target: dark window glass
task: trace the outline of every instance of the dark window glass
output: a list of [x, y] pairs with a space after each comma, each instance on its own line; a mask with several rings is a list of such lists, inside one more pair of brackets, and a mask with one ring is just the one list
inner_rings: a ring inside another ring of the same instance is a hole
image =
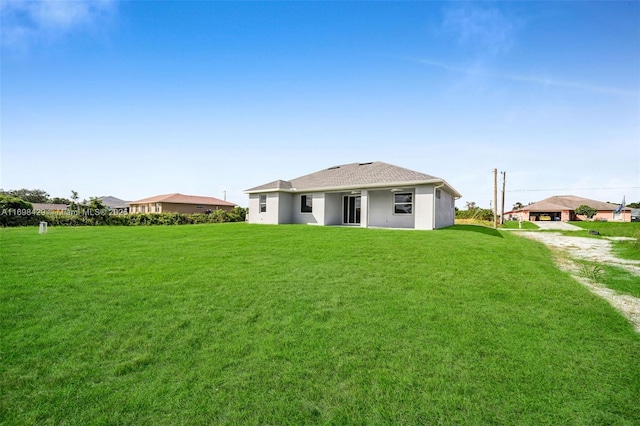
[[260, 195], [259, 198], [259, 209], [261, 213], [263, 213], [267, 211], [266, 200], [266, 195]]
[[412, 203], [413, 193], [395, 193], [394, 196], [394, 214], [412, 214], [412, 210], [413, 202]]
[[312, 213], [312, 202], [313, 198], [312, 195], [302, 195], [301, 198], [301, 213]]

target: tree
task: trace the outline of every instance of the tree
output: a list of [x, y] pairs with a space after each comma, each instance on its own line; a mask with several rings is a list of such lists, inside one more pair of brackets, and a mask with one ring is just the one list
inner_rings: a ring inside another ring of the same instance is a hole
[[575, 213], [578, 215], [586, 216], [588, 219], [592, 219], [595, 215], [597, 213], [597, 209], [594, 208], [587, 205], [580, 205], [579, 207], [575, 209]]
[[627, 207], [636, 209], [634, 208], [640, 208], [640, 201], [638, 202], [630, 203], [625, 206]]
[[20, 198], [3, 195], [0, 195], [0, 226], [25, 226], [38, 223], [40, 219], [38, 215], [35, 214], [31, 203]]
[[54, 204], [64, 204], [69, 205], [73, 202], [67, 198], [55, 197], [51, 199], [51, 203]]
[[71, 190], [71, 199], [72, 201], [70, 205], [70, 210], [76, 210], [78, 209], [77, 202], [79, 198], [78, 193], [77, 191], [73, 190]]
[[466, 202], [466, 209], [469, 210], [474, 210], [478, 208], [475, 202], [471, 201], [470, 202]]
[[88, 208], [92, 210], [102, 210], [107, 211], [108, 209], [109, 208], [105, 205], [103, 203], [99, 198], [95, 197], [90, 197], [90, 201], [87, 205]]
[[526, 207], [520, 202], [516, 202], [513, 206], [513, 210], [519, 210], [523, 208], [524, 207]]
[[23, 188], [18, 190], [10, 190], [8, 191], [0, 190], [0, 195], [3, 195], [15, 198], [18, 198], [31, 203], [49, 203], [49, 195], [46, 191], [39, 189], [34, 189], [32, 190]]

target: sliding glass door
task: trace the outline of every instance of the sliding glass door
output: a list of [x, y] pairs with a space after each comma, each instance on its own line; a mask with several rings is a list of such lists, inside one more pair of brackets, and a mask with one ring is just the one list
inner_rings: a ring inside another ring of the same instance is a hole
[[361, 196], [357, 195], [358, 196], [343, 196], [343, 224], [361, 224]]

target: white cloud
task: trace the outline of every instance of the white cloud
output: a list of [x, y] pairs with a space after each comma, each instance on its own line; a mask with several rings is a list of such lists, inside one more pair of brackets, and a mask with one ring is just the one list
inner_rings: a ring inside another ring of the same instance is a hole
[[498, 8], [492, 8], [482, 7], [477, 4], [456, 4], [445, 9], [442, 25], [444, 30], [454, 35], [458, 43], [464, 46], [468, 46], [485, 54], [490, 54], [494, 55], [504, 53], [510, 50], [514, 43], [516, 26], [514, 21]]
[[102, 20], [107, 19], [113, 14], [116, 8], [116, 0], [3, 0], [0, 4], [0, 17], [2, 21], [2, 45], [8, 47], [24, 47], [32, 43], [55, 38], [77, 29], [93, 25]]
[[496, 78], [535, 84], [537, 85], [570, 88], [585, 91], [615, 95], [632, 96], [640, 96], [639, 90], [631, 90], [607, 86], [602, 86], [579, 82], [565, 81], [555, 79], [541, 76], [529, 75], [522, 75], [489, 71], [476, 66], [467, 68], [457, 66], [438, 61], [423, 59], [418, 59], [417, 62], [427, 65], [437, 67], [452, 72], [461, 74]]

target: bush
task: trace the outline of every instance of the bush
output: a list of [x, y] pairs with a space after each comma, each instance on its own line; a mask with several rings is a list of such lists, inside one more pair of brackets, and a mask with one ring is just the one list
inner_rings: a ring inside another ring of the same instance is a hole
[[0, 226], [5, 227], [27, 226], [40, 224], [39, 223], [42, 219], [40, 212], [35, 211], [31, 203], [15, 197], [0, 195]]
[[475, 209], [461, 210], [456, 211], [455, 218], [458, 219], [472, 219], [484, 221], [489, 221], [493, 222], [494, 217], [494, 213], [491, 209], [487, 209], [473, 208]]
[[46, 221], [51, 226], [98, 226], [102, 225], [123, 226], [179, 225], [190, 224], [236, 222], [244, 221], [246, 216], [246, 209], [236, 206], [232, 211], [216, 210], [209, 214], [156, 213], [145, 213], [122, 215], [109, 214], [107, 209], [91, 209], [87, 208], [60, 213], [44, 213], [34, 212], [31, 204], [20, 199], [0, 195], [0, 212], [5, 212], [0, 217], [0, 225], [5, 227], [38, 225], [40, 221]]
[[596, 209], [587, 205], [580, 205], [579, 207], [575, 209], [575, 214], [585, 216], [589, 219], [591, 219], [596, 215], [597, 211]]

